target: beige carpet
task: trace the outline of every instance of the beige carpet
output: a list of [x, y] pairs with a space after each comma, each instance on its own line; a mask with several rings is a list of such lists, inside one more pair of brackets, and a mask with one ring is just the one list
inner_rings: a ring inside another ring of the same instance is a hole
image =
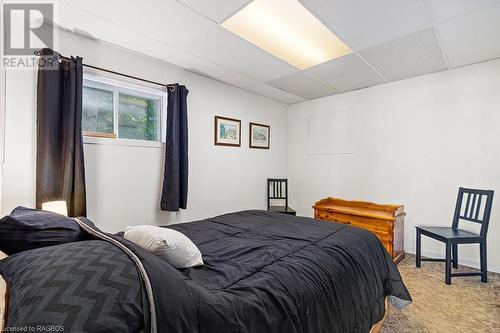
[[[422, 268], [415, 268], [415, 256], [408, 255], [398, 266], [404, 281], [413, 297], [413, 304], [402, 310], [390, 308], [388, 317], [382, 329], [382, 333], [423, 332], [445, 332], [458, 333], [483, 332], [500, 333], [500, 274], [488, 273], [489, 281], [485, 284], [480, 282], [480, 277], [472, 277], [452, 278], [452, 286], [444, 284], [444, 263], [422, 262]], [[465, 272], [474, 270], [460, 265], [458, 271]]]

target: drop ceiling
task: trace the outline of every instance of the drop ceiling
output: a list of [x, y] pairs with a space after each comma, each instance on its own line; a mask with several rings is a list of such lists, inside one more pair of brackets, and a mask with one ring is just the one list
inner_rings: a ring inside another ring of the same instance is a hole
[[60, 0], [58, 24], [65, 28], [156, 58], [287, 104], [341, 93], [493, 59], [500, 58], [500, 0], [299, 0], [299, 2], [347, 45], [353, 53], [301, 70], [276, 57], [223, 28], [222, 23], [252, 1], [246, 0], [151, 0], [132, 1], [113, 0]]

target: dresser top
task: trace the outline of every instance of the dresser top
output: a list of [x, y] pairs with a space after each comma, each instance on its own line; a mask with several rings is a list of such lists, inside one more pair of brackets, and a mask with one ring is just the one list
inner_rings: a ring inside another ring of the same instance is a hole
[[313, 208], [319, 210], [324, 210], [339, 213], [351, 215], [361, 216], [379, 219], [394, 221], [399, 215], [404, 214], [404, 205], [386, 204], [378, 204], [370, 202], [360, 201], [353, 201], [330, 197], [317, 201]]

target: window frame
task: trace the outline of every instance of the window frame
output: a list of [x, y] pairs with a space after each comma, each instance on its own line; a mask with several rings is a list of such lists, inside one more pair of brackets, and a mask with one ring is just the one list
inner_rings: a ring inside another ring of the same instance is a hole
[[[147, 85], [133, 83], [123, 80], [119, 80], [90, 73], [84, 72], [83, 83], [83, 87], [87, 87], [109, 91], [113, 93], [113, 135], [108, 135], [105, 133], [98, 133], [87, 132], [83, 134], [83, 142], [86, 144], [105, 144], [127, 146], [163, 147], [165, 143], [166, 133], [167, 92], [166, 89], [158, 88]], [[159, 121], [157, 129], [159, 135], [158, 140], [154, 141], [135, 139], [119, 138], [119, 98], [120, 94], [129, 95], [145, 98], [160, 100], [159, 116]]]

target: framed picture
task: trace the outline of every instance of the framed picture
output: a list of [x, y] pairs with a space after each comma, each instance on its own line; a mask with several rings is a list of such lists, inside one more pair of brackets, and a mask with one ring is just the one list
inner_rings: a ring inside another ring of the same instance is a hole
[[214, 129], [214, 141], [215, 145], [241, 147], [241, 121], [236, 119], [215, 116]]
[[254, 123], [250, 123], [249, 136], [249, 147], [251, 148], [270, 149], [270, 126]]

